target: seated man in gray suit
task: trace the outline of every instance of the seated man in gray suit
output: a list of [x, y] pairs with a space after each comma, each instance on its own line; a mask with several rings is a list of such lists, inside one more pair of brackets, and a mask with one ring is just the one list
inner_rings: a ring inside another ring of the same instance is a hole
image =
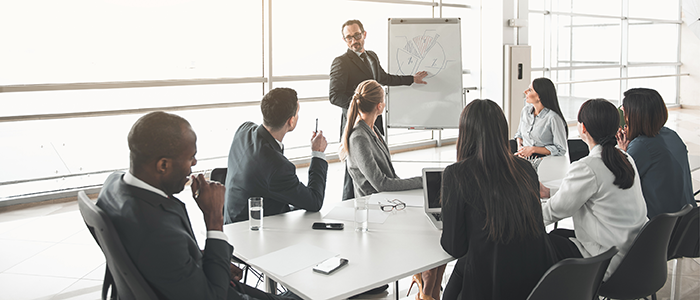
[[324, 153], [327, 143], [322, 131], [314, 132], [311, 138], [312, 157], [308, 173], [308, 187], [300, 182], [296, 174], [296, 167], [284, 156], [282, 140], [287, 133], [295, 129], [299, 116], [299, 105], [296, 91], [289, 88], [275, 88], [265, 95], [260, 103], [263, 117], [263, 125], [258, 125], [252, 122], [244, 122], [236, 132], [230, 148], [226, 181], [226, 198], [224, 217], [227, 224], [248, 219], [248, 198], [255, 196], [263, 196], [263, 208], [265, 216], [278, 214], [290, 211], [290, 206], [314, 212], [319, 211], [323, 204], [328, 166]]
[[204, 216], [207, 232], [206, 244], [203, 251], [198, 247], [184, 203], [173, 196], [183, 190], [191, 173], [191, 167], [196, 164], [196, 135], [186, 120], [176, 115], [160, 112], [153, 112], [142, 117], [134, 124], [128, 136], [130, 155], [130, 167], [128, 172], [114, 172], [105, 182], [96, 203], [110, 218], [129, 256], [143, 277], [154, 290], [159, 299], [300, 299], [290, 292], [279, 296], [265, 293], [239, 282], [241, 270], [230, 264], [233, 249], [222, 230], [223, 222], [224, 187], [220, 183], [207, 182], [203, 175], [192, 176], [192, 194]]

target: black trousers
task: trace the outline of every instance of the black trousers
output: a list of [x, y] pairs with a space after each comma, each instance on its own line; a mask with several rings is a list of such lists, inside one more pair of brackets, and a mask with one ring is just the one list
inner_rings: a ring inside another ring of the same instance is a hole
[[[342, 200], [346, 200], [355, 198], [354, 191], [354, 187], [352, 179], [347, 170], [347, 163], [345, 167], [344, 179], [342, 195]], [[343, 136], [345, 126], [347, 122], [347, 110], [344, 109], [341, 119], [341, 124], [340, 135], [341, 141]], [[376, 120], [374, 125], [378, 128], [380, 134], [384, 135], [383, 120], [381, 115], [379, 115]]]
[[582, 254], [580, 252], [578, 248], [569, 238], [575, 237], [575, 233], [573, 230], [565, 229], [554, 229], [549, 234], [550, 241], [551, 241], [557, 255], [558, 260], [562, 260], [568, 258], [582, 258]]

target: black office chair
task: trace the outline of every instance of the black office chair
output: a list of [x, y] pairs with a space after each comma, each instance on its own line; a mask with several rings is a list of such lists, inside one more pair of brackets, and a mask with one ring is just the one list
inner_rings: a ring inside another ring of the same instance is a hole
[[111, 221], [104, 211], [95, 205], [87, 196], [83, 190], [78, 193], [78, 203], [81, 214], [88, 228], [105, 255], [106, 261], [105, 279], [103, 283], [102, 296], [102, 300], [108, 300], [107, 295], [110, 285], [112, 288], [112, 293], [110, 299], [119, 299], [123, 300], [134, 299], [158, 299], [155, 293], [139, 272], [128, 255]]
[[696, 258], [700, 257], [700, 207], [697, 206], [693, 207], [692, 208], [689, 213], [684, 216], [680, 217], [677, 221], [669, 243], [668, 254], [668, 260], [684, 257]]
[[589, 149], [587, 144], [580, 139], [571, 139], [567, 141], [570, 163], [574, 162], [582, 158], [587, 156], [589, 153]]
[[700, 257], [700, 207], [696, 206], [686, 215], [678, 219], [669, 243], [668, 254], [668, 260], [673, 260], [673, 266], [671, 284], [671, 299], [673, 300], [678, 286], [682, 286], [681, 281], [684, 276], [678, 276], [678, 270], [682, 270], [683, 257], [696, 258]]
[[225, 184], [227, 173], [227, 168], [214, 168], [210, 174], [210, 178], [212, 181], [216, 181], [222, 184]]
[[527, 299], [530, 300], [559, 300], [563, 299], [574, 300], [591, 300], [596, 296], [606, 270], [613, 256], [619, 251], [614, 246], [602, 254], [588, 258], [571, 258], [565, 259], [555, 264], [544, 274]]
[[667, 277], [667, 255], [670, 238], [677, 220], [692, 209], [691, 205], [686, 205], [680, 211], [673, 213], [665, 213], [657, 215], [644, 225], [629, 250], [608, 280], [603, 283], [599, 290], [599, 295], [611, 299], [635, 299], [644, 298], [651, 295], [653, 300], [656, 300], [656, 292], [665, 284]]

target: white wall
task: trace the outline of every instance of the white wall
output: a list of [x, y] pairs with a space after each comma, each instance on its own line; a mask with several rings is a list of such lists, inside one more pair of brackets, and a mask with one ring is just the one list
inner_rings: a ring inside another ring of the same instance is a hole
[[508, 19], [518, 18], [525, 19], [528, 17], [527, 10], [528, 4], [527, 0], [481, 0], [481, 67], [480, 98], [485, 99], [490, 99], [502, 106], [504, 95], [504, 45], [527, 45], [527, 27], [523, 27], [519, 32], [514, 28], [509, 27], [507, 24]]
[[689, 30], [687, 25], [684, 22], [681, 26], [681, 73], [690, 73], [690, 76], [682, 76], [680, 82], [680, 102], [683, 107], [696, 108], [700, 108], [700, 38], [694, 34]]

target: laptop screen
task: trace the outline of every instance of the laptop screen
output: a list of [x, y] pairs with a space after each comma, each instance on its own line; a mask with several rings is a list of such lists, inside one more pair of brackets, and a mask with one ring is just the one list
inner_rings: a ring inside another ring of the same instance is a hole
[[440, 208], [441, 204], [440, 199], [441, 189], [442, 171], [425, 171], [426, 181], [426, 188], [429, 208]]

